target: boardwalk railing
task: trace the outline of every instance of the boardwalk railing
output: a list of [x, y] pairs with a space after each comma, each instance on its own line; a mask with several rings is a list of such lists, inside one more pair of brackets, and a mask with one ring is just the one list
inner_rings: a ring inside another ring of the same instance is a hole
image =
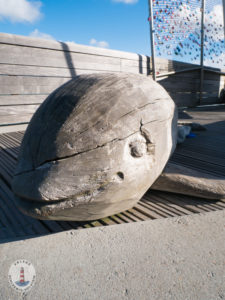
[[[83, 73], [104, 72], [121, 72], [138, 73], [146, 75], [151, 74], [151, 61], [150, 57], [133, 53], [112, 50], [55, 41], [51, 41], [1, 33], [0, 36], [0, 132], [11, 132], [25, 129], [36, 109], [52, 91], [75, 76]], [[156, 63], [161, 74], [170, 72], [175, 74], [158, 78], [159, 83], [169, 92], [171, 96], [178, 106], [194, 106], [198, 104], [199, 92], [199, 70], [184, 72], [186, 73], [178, 74], [176, 72], [185, 68], [189, 69], [197, 66], [188, 64], [160, 59], [156, 59]], [[219, 97], [220, 92], [224, 85], [224, 75], [208, 72], [205, 74], [204, 89], [204, 104], [220, 102]]]

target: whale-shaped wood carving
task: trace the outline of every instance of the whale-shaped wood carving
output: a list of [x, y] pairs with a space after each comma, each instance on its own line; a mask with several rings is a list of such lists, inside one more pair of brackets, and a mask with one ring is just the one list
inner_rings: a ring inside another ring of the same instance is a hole
[[111, 215], [133, 207], [139, 200], [161, 173], [176, 145], [177, 133], [177, 116], [175, 104], [165, 90], [158, 84], [151, 79], [141, 75], [121, 73], [108, 73], [102, 74], [81, 75], [76, 77], [53, 92], [44, 102], [35, 113], [27, 129], [22, 144], [18, 163], [12, 184], [17, 204], [24, 213], [40, 219], [67, 220], [91, 220]]

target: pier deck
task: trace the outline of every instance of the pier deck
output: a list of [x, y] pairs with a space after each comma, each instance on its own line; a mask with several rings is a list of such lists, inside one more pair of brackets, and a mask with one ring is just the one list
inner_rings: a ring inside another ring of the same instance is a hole
[[[16, 207], [13, 200], [13, 194], [11, 190], [11, 182], [16, 163], [21, 142], [24, 132], [5, 133], [0, 135], [0, 242], [9, 241], [28, 238], [73, 229], [78, 229], [127, 223], [163, 218], [167, 218], [204, 212], [216, 211], [225, 209], [225, 200], [215, 201], [175, 194], [149, 190], [134, 208], [116, 215], [106, 218], [94, 221], [82, 222], [49, 221], [37, 220], [22, 214]], [[190, 109], [180, 112], [179, 118], [186, 121], [202, 123], [206, 128], [206, 131], [197, 132], [195, 138], [186, 139], [184, 143], [178, 146], [171, 159], [174, 163], [181, 164], [190, 168], [214, 175], [225, 180], [225, 105], [219, 106]]]

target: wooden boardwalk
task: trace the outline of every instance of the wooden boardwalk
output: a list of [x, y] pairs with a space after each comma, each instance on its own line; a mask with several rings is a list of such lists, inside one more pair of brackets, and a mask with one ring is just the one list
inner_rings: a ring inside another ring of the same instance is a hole
[[[23, 239], [73, 229], [87, 228], [134, 222], [179, 216], [197, 213], [207, 212], [225, 209], [225, 200], [217, 201], [212, 201], [175, 194], [149, 190], [135, 207], [129, 210], [119, 214], [95, 221], [81, 222], [46, 221], [33, 219], [33, 218], [23, 215], [16, 207], [13, 200], [13, 194], [11, 190], [11, 181], [16, 163], [21, 141], [23, 137], [23, 132], [0, 134], [0, 242], [11, 241], [17, 239]], [[183, 144], [178, 146], [174, 154], [171, 158], [172, 161], [197, 170], [223, 178], [225, 183], [225, 106], [211, 108], [201, 108], [185, 111], [180, 114], [180, 118], [184, 119], [191, 122], [199, 122], [205, 125], [207, 131], [198, 132], [195, 138], [189, 138]]]

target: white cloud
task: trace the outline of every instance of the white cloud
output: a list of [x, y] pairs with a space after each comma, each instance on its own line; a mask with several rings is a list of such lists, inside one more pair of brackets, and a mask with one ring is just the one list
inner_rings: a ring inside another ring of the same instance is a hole
[[[179, 9], [174, 12], [174, 22], [175, 32], [186, 32], [187, 30], [200, 36], [201, 32], [201, 13], [200, 8], [196, 8], [194, 11], [191, 7], [187, 5], [183, 4]], [[211, 11], [205, 14], [205, 34], [209, 36], [210, 34], [212, 41], [217, 41], [224, 38], [223, 15], [223, 9], [222, 5], [215, 5]], [[188, 26], [187, 22], [188, 20]]]
[[224, 67], [225, 57], [225, 53], [223, 53], [219, 55], [211, 54], [211, 57], [209, 57], [205, 59], [204, 60], [204, 65], [207, 66], [214, 67], [222, 69], [224, 69], [225, 65]]
[[73, 41], [65, 41], [65, 43], [73, 45], [77, 45], [78, 44]]
[[[205, 37], [204, 42], [204, 64], [208, 66], [217, 67], [221, 67], [221, 65], [224, 65], [225, 58], [224, 49], [224, 44], [220, 44], [224, 41], [224, 30], [223, 9], [222, 5], [215, 5], [212, 10], [205, 13], [204, 32]], [[193, 57], [197, 64], [200, 58], [201, 26], [201, 13], [200, 9], [192, 10], [192, 14], [190, 14], [191, 8], [188, 6], [182, 5], [180, 9], [175, 12], [174, 19], [174, 27], [176, 32], [184, 33], [183, 35], [185, 38], [185, 34], [188, 28], [190, 36], [186, 36], [190, 41], [190, 47], [192, 53], [194, 44], [198, 45], [198, 50], [195, 54], [195, 56], [198, 52], [198, 56]], [[184, 42], [184, 51], [185, 49], [185, 40]], [[182, 56], [182, 50], [180, 54]]]
[[127, 4], [133, 4], [138, 2], [138, 0], [112, 0], [115, 2], [121, 2]]
[[55, 40], [54, 37], [51, 36], [51, 35], [41, 32], [37, 29], [36, 29], [28, 35], [31, 37], [36, 38], [38, 38], [50, 40]]
[[223, 13], [223, 9], [222, 5], [215, 5], [213, 9], [209, 14], [206, 14], [205, 20], [206, 34], [212, 36], [214, 41], [218, 41], [222, 39], [224, 39], [224, 26]]
[[0, 0], [0, 21], [5, 19], [9, 19], [12, 22], [29, 22], [31, 23], [37, 20], [41, 17], [41, 13], [40, 10], [42, 3], [39, 1], [31, 1], [33, 2], [26, 0]]
[[90, 45], [103, 48], [108, 48], [109, 46], [109, 44], [105, 41], [97, 41], [96, 39], [92, 38], [89, 43]]

